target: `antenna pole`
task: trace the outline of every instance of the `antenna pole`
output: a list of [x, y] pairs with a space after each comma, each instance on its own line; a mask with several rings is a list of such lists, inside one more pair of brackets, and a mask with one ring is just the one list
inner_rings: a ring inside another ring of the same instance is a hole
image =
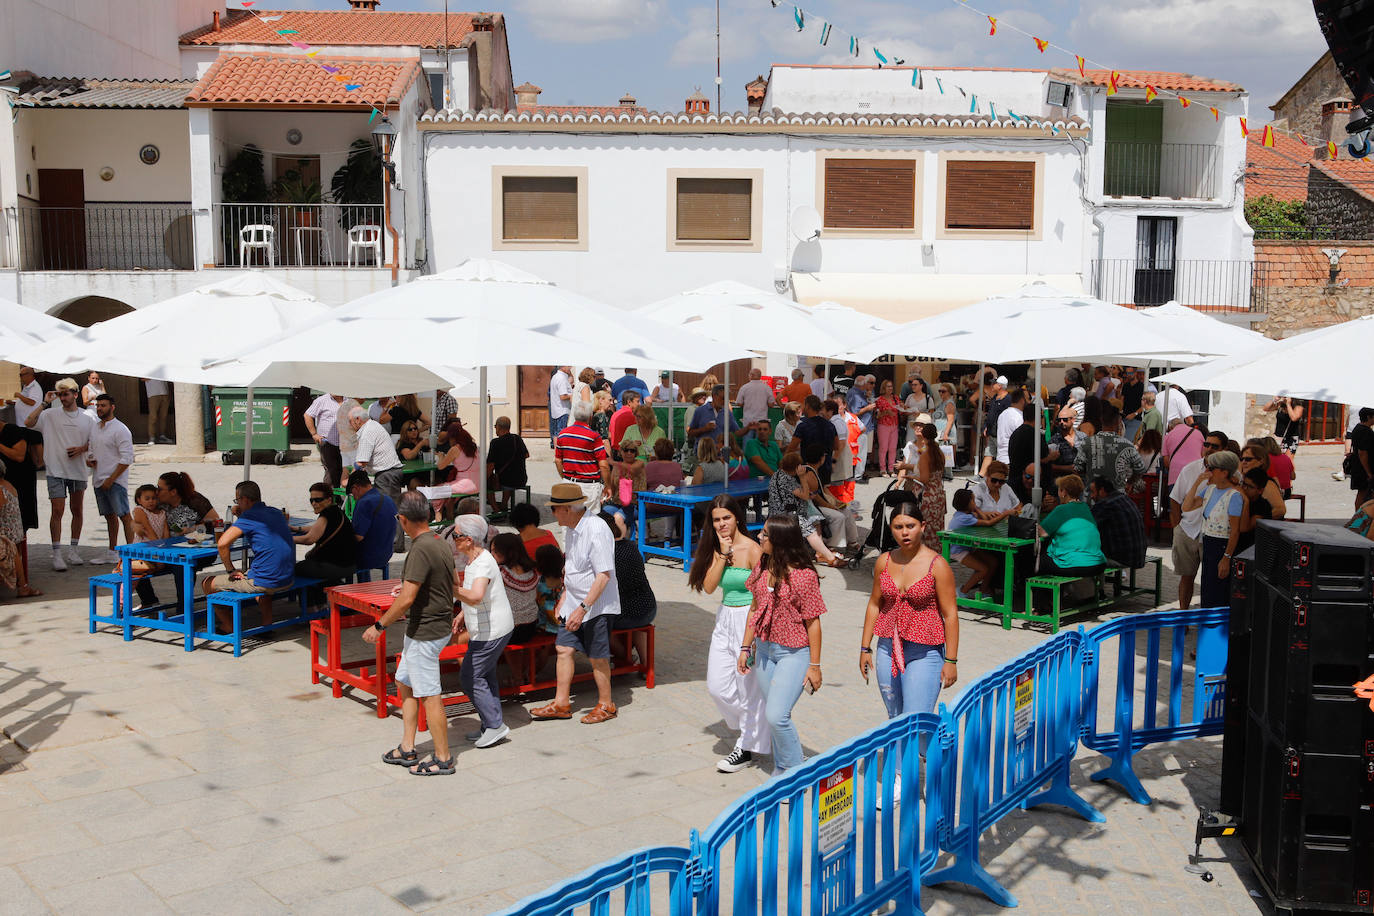
[[719, 117], [721, 110], [722, 101], [721, 96], [722, 88], [720, 42], [721, 31], [720, 26], [720, 0], [716, 0], [715, 6], [716, 28], [716, 74], [717, 104], [716, 110]]

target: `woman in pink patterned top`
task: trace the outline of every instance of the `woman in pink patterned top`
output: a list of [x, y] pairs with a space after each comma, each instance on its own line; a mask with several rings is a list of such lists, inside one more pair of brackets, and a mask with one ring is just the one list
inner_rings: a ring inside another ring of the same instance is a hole
[[812, 557], [795, 515], [770, 515], [760, 534], [761, 559], [745, 582], [753, 597], [753, 606], [748, 617], [736, 665], [742, 675], [752, 670], [765, 700], [765, 717], [771, 731], [775, 776], [801, 765], [803, 758], [802, 745], [790, 715], [804, 687], [811, 694], [822, 687], [820, 615], [826, 611]]
[[[859, 658], [860, 673], [866, 682], [875, 667], [881, 694], [890, 719], [906, 713], [933, 711], [940, 690], [956, 683], [959, 634], [954, 575], [948, 563], [921, 540], [923, 525], [920, 507], [914, 502], [903, 502], [893, 510], [889, 528], [898, 546], [878, 560], [865, 618]], [[870, 647], [875, 634], [878, 638], [876, 660]], [[900, 639], [901, 652], [894, 648]]]
[[879, 464], [884, 475], [894, 475], [900, 406], [893, 394], [893, 381], [883, 380], [876, 402], [875, 409]]

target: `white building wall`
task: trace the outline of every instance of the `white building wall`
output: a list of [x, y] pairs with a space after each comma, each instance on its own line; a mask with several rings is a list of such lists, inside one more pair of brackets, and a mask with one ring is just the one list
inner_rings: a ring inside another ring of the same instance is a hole
[[[21, 110], [18, 120], [28, 128], [27, 144], [19, 150], [27, 159], [30, 146], [36, 147], [37, 161], [32, 163], [34, 198], [41, 195], [36, 168], [83, 170], [85, 195], [87, 202], [190, 202], [190, 154], [186, 110]], [[139, 161], [139, 149], [148, 142], [159, 148], [159, 162], [149, 166]], [[105, 182], [98, 172], [107, 166], [114, 170], [114, 178]]]

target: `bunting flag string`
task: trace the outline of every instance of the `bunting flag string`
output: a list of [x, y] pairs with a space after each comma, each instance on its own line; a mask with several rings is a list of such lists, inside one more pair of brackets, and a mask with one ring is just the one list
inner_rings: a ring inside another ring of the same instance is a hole
[[1080, 77], [1086, 78], [1085, 67], [1085, 59], [1083, 56], [1074, 54], [1075, 58], [1080, 75]]
[[1181, 95], [1178, 95], [1177, 98], [1182, 108], [1186, 109], [1190, 107], [1192, 103], [1191, 100]]
[[828, 45], [829, 40], [832, 27], [830, 23], [827, 22], [822, 24], [820, 31], [819, 43], [822, 47]]
[[1120, 73], [1114, 70], [1110, 73], [1106, 92], [1108, 96], [1115, 95], [1119, 90]]
[[1145, 99], [1147, 103], [1153, 101], [1159, 95], [1152, 85], [1146, 84]]
[[989, 38], [997, 35], [997, 17], [989, 15], [985, 18], [987, 18], [990, 24]]
[[1272, 147], [1275, 145], [1274, 132], [1272, 125], [1266, 124], [1263, 130], [1261, 141], [1262, 146], [1267, 147]]
[[1040, 38], [1032, 36], [1032, 38], [1039, 52], [1043, 54], [1048, 46], [1049, 42]]
[[1248, 138], [1249, 131], [1246, 117], [1240, 117], [1239, 120], [1241, 133], [1243, 138]]

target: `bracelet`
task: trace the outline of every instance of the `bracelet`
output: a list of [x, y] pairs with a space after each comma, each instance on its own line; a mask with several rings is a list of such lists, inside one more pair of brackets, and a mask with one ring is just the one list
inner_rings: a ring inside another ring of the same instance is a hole
[[861, 646], [859, 650], [862, 653], [866, 653], [871, 654], [871, 649], [866, 646]]
[[748, 645], [742, 645], [740, 648], [741, 651], [752, 651], [752, 646]]
[[944, 663], [957, 665], [958, 659], [956, 658], [951, 658], [947, 657], [944, 659]]
[[820, 669], [821, 665], [818, 663], [811, 663], [810, 662], [809, 667], [814, 667]]

